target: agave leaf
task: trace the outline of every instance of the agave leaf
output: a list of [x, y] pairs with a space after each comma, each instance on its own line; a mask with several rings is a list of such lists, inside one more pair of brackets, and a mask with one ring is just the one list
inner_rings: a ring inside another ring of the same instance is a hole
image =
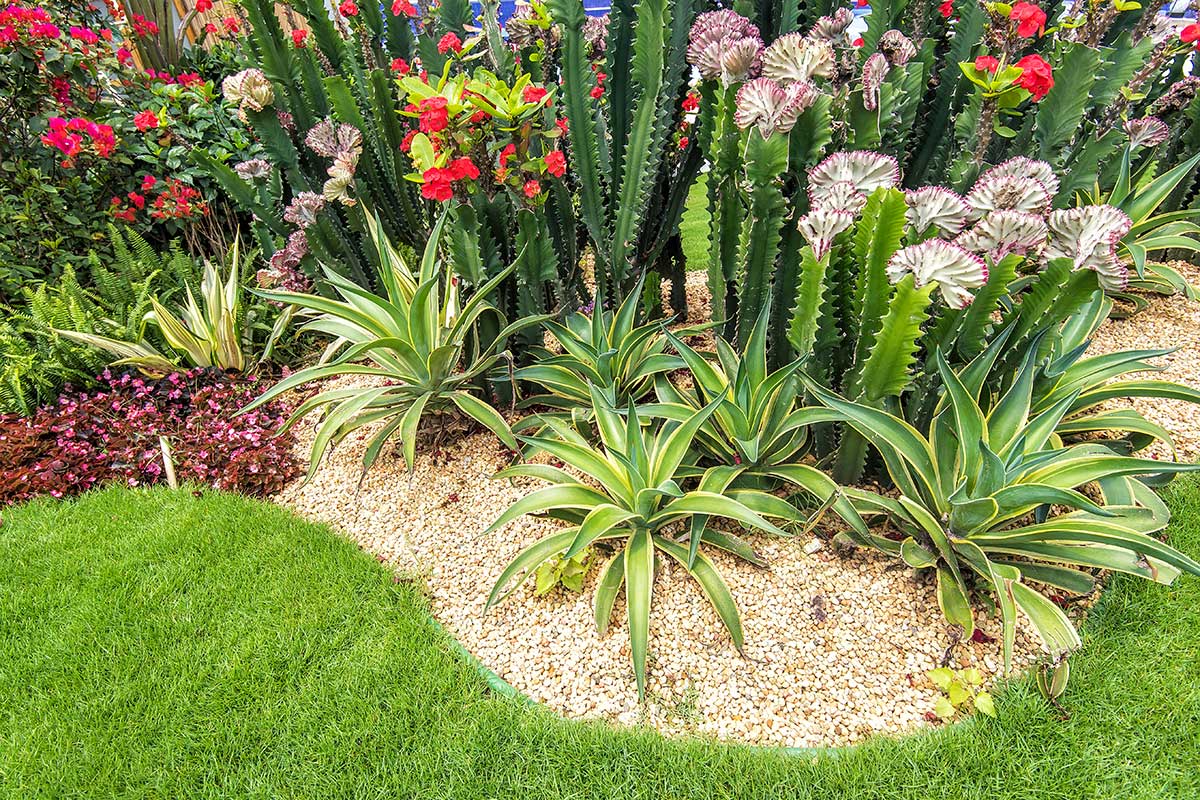
[[650, 532], [644, 528], [635, 532], [629, 540], [624, 552], [625, 562], [626, 608], [630, 635], [631, 651], [638, 691], [639, 699], [644, 699], [646, 663], [654, 572], [654, 546]]
[[598, 635], [604, 637], [610, 623], [617, 594], [624, 580], [625, 570], [625, 559], [623, 551], [618, 551], [608, 562], [602, 570], [595, 597], [595, 619]]

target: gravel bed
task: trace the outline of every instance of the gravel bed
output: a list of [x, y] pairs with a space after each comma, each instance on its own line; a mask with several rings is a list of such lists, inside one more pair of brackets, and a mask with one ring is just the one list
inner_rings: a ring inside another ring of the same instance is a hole
[[[484, 614], [484, 602], [501, 570], [521, 548], [554, 529], [556, 523], [524, 518], [487, 537], [482, 532], [506, 507], [542, 483], [494, 481], [490, 477], [508, 462], [508, 455], [493, 437], [483, 432], [426, 442], [411, 474], [395, 451], [384, 455], [359, 486], [361, 453], [373, 430], [364, 429], [344, 441], [308, 485], [293, 484], [277, 499], [305, 516], [327, 522], [425, 589], [436, 618], [469, 650], [521, 692], [570, 718], [599, 718], [622, 724], [651, 726], [667, 734], [691, 734], [762, 745], [804, 747], [850, 744], [875, 734], [899, 734], [923, 727], [939, 693], [923, 676], [949, 653], [953, 666], [975, 666], [994, 679], [1001, 670], [998, 622], [981, 616], [984, 641], [959, 642], [940, 616], [932, 583], [872, 552], [839, 553], [816, 539], [784, 540], [754, 535], [750, 540], [771, 566], [760, 570], [715, 551], [712, 556], [741, 609], [746, 643], [744, 658], [739, 655], [696, 584], [677, 566], [664, 563], [657, 576], [652, 613], [647, 703], [638, 705], [621, 600], [608, 635], [598, 638], [591, 618], [596, 569], [590, 572], [580, 595], [560, 588], [538, 599], [530, 581], [503, 604]], [[1164, 376], [1197, 385], [1200, 369], [1198, 309], [1177, 298], [1160, 300], [1132, 321], [1107, 324], [1097, 339], [1098, 349], [1182, 345]], [[1146, 414], [1179, 433], [1180, 452], [1193, 459], [1200, 445], [1190, 407], [1138, 401]], [[1017, 666], [1028, 665], [1041, 654], [1040, 645], [1024, 624], [1018, 630]], [[689, 294], [704, 308], [703, 273], [689, 274]], [[312, 429], [303, 427], [297, 445], [306, 458]]]

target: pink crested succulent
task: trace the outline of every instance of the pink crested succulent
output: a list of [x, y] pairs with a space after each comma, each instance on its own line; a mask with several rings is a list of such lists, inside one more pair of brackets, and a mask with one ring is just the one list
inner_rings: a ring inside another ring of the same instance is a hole
[[853, 214], [857, 214], [862, 211], [868, 200], [867, 195], [857, 189], [855, 184], [848, 181], [837, 181], [831, 184], [814, 187], [810, 185], [808, 192], [810, 207], [815, 208], [824, 208], [832, 210], [847, 211]]
[[985, 171], [978, 179], [977, 183], [991, 178], [1004, 176], [1023, 177], [1033, 178], [1042, 184], [1048, 194], [1052, 198], [1058, 193], [1060, 186], [1059, 180], [1052, 166], [1044, 161], [1019, 156], [1010, 159]]
[[729, 9], [700, 14], [691, 28], [687, 53], [687, 61], [698, 70], [704, 79], [721, 79], [726, 86], [746, 80], [757, 72], [763, 45], [757, 27], [744, 17]]
[[853, 13], [845, 7], [839, 9], [831, 15], [819, 18], [810, 32], [809, 36], [816, 39], [820, 39], [832, 43], [845, 38], [848, 30], [854, 19]]
[[861, 76], [863, 103], [865, 109], [872, 111], [877, 110], [879, 106], [881, 89], [891, 69], [891, 65], [883, 54], [877, 52], [868, 57], [864, 63]]
[[983, 259], [958, 245], [938, 239], [930, 239], [918, 244], [906, 247], [896, 252], [889, 261], [887, 269], [890, 282], [897, 283], [907, 274], [912, 273], [916, 287], [921, 287], [935, 281], [947, 305], [953, 308], [966, 308], [974, 298], [973, 290], [987, 283], [988, 269]]
[[1127, 120], [1124, 124], [1124, 129], [1128, 136], [1130, 147], [1134, 149], [1145, 147], [1154, 147], [1163, 142], [1169, 137], [1170, 129], [1160, 118], [1148, 116], [1134, 120]]
[[1048, 230], [1045, 220], [1039, 215], [1006, 209], [990, 211], [968, 231], [957, 238], [955, 243], [971, 251], [985, 255], [994, 264], [1012, 253], [1026, 255], [1039, 253], [1046, 243]]
[[883, 54], [894, 67], [903, 67], [916, 55], [917, 49], [913, 41], [899, 30], [892, 29], [883, 33], [878, 42], [878, 51]]
[[808, 38], [799, 33], [791, 33], [780, 37], [765, 50], [762, 56], [762, 67], [763, 75], [784, 84], [809, 81], [814, 78], [827, 78], [833, 75], [835, 56], [832, 46], [827, 41]]
[[972, 216], [977, 219], [994, 210], [1013, 210], [1041, 215], [1049, 212], [1053, 196], [1042, 182], [1032, 176], [1002, 175], [995, 176], [985, 175], [975, 185], [965, 199], [972, 209]]
[[799, 219], [798, 229], [812, 248], [816, 258], [821, 259], [828, 253], [835, 236], [853, 226], [855, 219], [855, 214], [849, 211], [829, 208], [816, 208]]
[[951, 237], [958, 235], [966, 224], [971, 211], [970, 207], [960, 195], [947, 188], [936, 186], [927, 186], [905, 192], [907, 206], [906, 220], [918, 234], [923, 234], [931, 227], [936, 228], [939, 234]]
[[812, 84], [801, 82], [790, 84], [786, 87], [769, 78], [761, 77], [745, 83], [737, 93], [734, 120], [737, 127], [745, 129], [755, 124], [764, 138], [774, 133], [786, 134], [791, 130], [800, 115], [812, 105], [819, 93]]
[[1119, 243], [1132, 227], [1132, 221], [1126, 213], [1110, 205], [1092, 205], [1052, 212], [1047, 220], [1050, 234], [1044, 253], [1046, 259], [1067, 258], [1071, 260], [1074, 269], [1092, 269], [1098, 273], [1101, 286], [1107, 290], [1122, 290], [1128, 285], [1128, 267], [1121, 262], [1118, 253]]
[[342, 123], [336, 123], [330, 118], [326, 118], [309, 130], [305, 137], [305, 144], [317, 154], [327, 158], [336, 158], [340, 153], [349, 152], [361, 153], [362, 143], [362, 135], [358, 129], [350, 125]]
[[808, 171], [810, 197], [816, 201], [812, 205], [827, 205], [822, 201], [838, 182], [848, 183], [858, 192], [867, 195], [879, 188], [890, 188], [899, 184], [900, 174], [898, 163], [894, 157], [870, 151], [846, 151], [832, 154]]

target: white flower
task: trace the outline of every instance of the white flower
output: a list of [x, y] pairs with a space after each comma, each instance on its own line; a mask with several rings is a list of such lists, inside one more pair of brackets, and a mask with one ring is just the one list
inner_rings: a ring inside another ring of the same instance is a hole
[[856, 214], [862, 211], [868, 200], [867, 195], [857, 189], [855, 184], [848, 181], [837, 181], [831, 184], [819, 186], [810, 186], [808, 192], [810, 207], [846, 211]]
[[1127, 120], [1124, 124], [1124, 129], [1128, 136], [1131, 148], [1135, 149], [1143, 147], [1154, 147], [1166, 140], [1169, 136], [1170, 131], [1168, 126], [1158, 117], [1148, 116], [1143, 118], [1134, 120]]
[[765, 50], [762, 56], [762, 67], [763, 75], [785, 84], [793, 82], [808, 81], [815, 77], [826, 78], [832, 76], [835, 56], [832, 46], [826, 41], [809, 39], [798, 33], [791, 33], [780, 37]]
[[1042, 184], [1052, 199], [1058, 193], [1060, 186], [1059, 180], [1052, 166], [1044, 161], [1032, 159], [1019, 155], [985, 171], [980, 177], [976, 184], [990, 178], [1006, 176], [1033, 178]]
[[983, 286], [988, 279], [988, 269], [983, 259], [955, 244], [938, 239], [931, 239], [896, 251], [887, 265], [888, 278], [896, 284], [908, 273], [913, 274], [915, 286], [921, 287], [935, 280], [946, 302], [952, 308], [966, 308], [975, 297], [971, 290]]
[[891, 68], [887, 58], [881, 53], [875, 53], [867, 58], [863, 66], [861, 82], [864, 107], [872, 111], [877, 110], [880, 102], [880, 90]]
[[957, 238], [955, 243], [969, 250], [987, 255], [993, 264], [1011, 253], [1025, 255], [1039, 252], [1045, 244], [1048, 230], [1046, 223], [1041, 216], [1013, 210], [1002, 209], [990, 212], [970, 230]]
[[745, 129], [756, 123], [763, 138], [773, 133], [788, 133], [795, 124], [800, 114], [811, 106], [819, 93], [813, 85], [805, 82], [789, 84], [786, 88], [770, 78], [760, 77], [744, 84], [737, 93], [734, 120], [737, 127]]
[[816, 258], [821, 259], [829, 250], [836, 235], [848, 229], [854, 224], [855, 214], [848, 211], [818, 207], [799, 219], [798, 228], [807, 241], [812, 247]]
[[1101, 286], [1109, 290], [1122, 290], [1128, 284], [1128, 270], [1118, 257], [1117, 248], [1121, 240], [1132, 228], [1132, 220], [1122, 211], [1110, 205], [1094, 205], [1064, 210], [1057, 210], [1050, 214], [1048, 221], [1050, 236], [1045, 252], [1046, 259], [1071, 258], [1074, 269], [1091, 269], [1098, 272]]
[[851, 151], [834, 153], [809, 170], [810, 195], [821, 196], [837, 182], [848, 182], [858, 193], [869, 194], [877, 189], [894, 187], [899, 183], [900, 177], [898, 162], [890, 156], [870, 151]]
[[954, 236], [961, 232], [970, 213], [970, 208], [963, 198], [951, 190], [937, 186], [927, 186], [905, 192], [907, 205], [906, 219], [918, 234], [923, 234], [933, 225], [939, 232], [948, 236]]
[[1053, 196], [1040, 181], [1033, 177], [1008, 175], [981, 177], [965, 199], [972, 209], [972, 216], [977, 219], [991, 211], [1004, 209], [1044, 215], [1049, 211]]

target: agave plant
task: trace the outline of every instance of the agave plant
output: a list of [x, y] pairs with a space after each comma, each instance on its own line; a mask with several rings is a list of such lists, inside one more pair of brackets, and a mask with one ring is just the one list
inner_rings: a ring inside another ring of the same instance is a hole
[[[723, 402], [719, 397], [682, 422], [671, 420], [651, 427], [632, 403], [624, 413], [617, 412], [599, 389], [592, 388], [592, 412], [601, 442], [595, 449], [584, 436], [560, 420], [548, 418], [546, 434], [521, 439], [595, 480], [586, 482], [560, 468], [542, 464], [520, 464], [497, 473], [498, 478], [535, 477], [551, 484], [515, 502], [486, 529], [489, 534], [525, 514], [545, 514], [569, 525], [527, 547], [502, 571], [488, 600], [488, 608], [510, 595], [541, 563], [556, 557], [570, 559], [597, 543], [614, 549], [601, 571], [595, 602], [595, 620], [601, 635], [608, 629], [618, 591], [624, 586], [632, 655], [639, 696], [643, 697], [656, 552], [675, 561], [697, 581], [740, 651], [744, 641], [739, 614], [729, 589], [700, 545], [721, 549], [760, 567], [764, 562], [743, 539], [706, 525], [709, 518], [722, 517], [772, 535], [788, 535], [773, 519], [785, 524], [800, 520], [798, 511], [783, 499], [758, 490], [727, 488], [738, 467], [716, 467], [699, 471], [689, 459], [698, 432]], [[699, 516], [706, 523], [698, 529], [680, 525]], [[833, 492], [837, 488], [819, 472], [812, 470]], [[688, 490], [682, 486], [698, 475], [699, 480]]]
[[147, 312], [137, 341], [129, 342], [91, 333], [65, 330], [56, 331], [62, 336], [103, 350], [118, 357], [112, 365], [129, 365], [154, 375], [176, 370], [177, 361], [160, 352], [145, 336], [145, 325], [149, 324], [158, 329], [166, 343], [189, 365], [199, 367], [213, 367], [240, 372], [246, 368], [246, 358], [242, 350], [240, 265], [241, 261], [239, 243], [235, 240], [228, 257], [230, 265], [227, 277], [222, 281], [218, 267], [211, 262], [205, 262], [200, 288], [200, 303], [196, 298], [190, 286], [186, 287], [186, 301], [177, 315], [162, 305], [157, 299], [150, 297], [151, 310]]
[[[310, 382], [353, 375], [369, 376], [383, 380], [383, 385], [367, 388], [355, 386], [326, 390], [302, 402], [283, 426], [284, 430], [317, 409], [325, 411], [314, 440], [307, 479], [311, 479], [327, 449], [353, 431], [376, 422], [383, 426], [372, 438], [363, 456], [363, 472], [372, 466], [387, 441], [399, 431], [407, 466], [413, 469], [418, 431], [423, 417], [431, 413], [460, 412], [492, 431], [510, 448], [517, 445], [505, 420], [492, 406], [474, 394], [481, 379], [509, 354], [501, 349], [508, 335], [544, 320], [530, 316], [509, 324], [485, 298], [515, 268], [512, 264], [478, 289], [465, 303], [460, 300], [457, 277], [438, 260], [438, 247], [447, 216], [440, 217], [426, 246], [418, 271], [413, 272], [383, 234], [379, 222], [368, 215], [370, 236], [377, 249], [384, 296], [378, 296], [329, 269], [325, 278], [340, 299], [284, 291], [259, 291], [261, 297], [297, 307], [299, 317], [309, 317], [301, 329], [334, 337], [319, 363], [286, 377], [243, 410], [251, 409]], [[499, 319], [500, 331], [487, 342], [473, 338], [480, 316], [493, 313]]]
[[[1095, 584], [1089, 568], [1126, 572], [1169, 585], [1183, 570], [1200, 576], [1200, 563], [1149, 535], [1165, 527], [1169, 517], [1166, 507], [1137, 476], [1152, 473], [1175, 473], [1200, 469], [1200, 465], [1163, 462], [1117, 454], [1103, 444], [1083, 443], [1056, 448], [1055, 432], [1074, 399], [1073, 392], [1040, 414], [1032, 411], [1037, 348], [1033, 346], [1012, 385], [984, 412], [979, 403], [992, 355], [986, 352], [957, 375], [938, 352], [935, 357], [947, 394], [927, 436], [889, 412], [847, 400], [804, 378], [814, 396], [867, 439], [878, 450], [899, 493], [898, 499], [859, 489], [843, 490], [862, 515], [883, 515], [897, 526], [904, 539], [884, 547], [914, 568], [936, 570], [938, 602], [946, 619], [972, 634], [975, 625], [970, 600], [973, 587], [992, 591], [1002, 616], [1004, 667], [1011, 665], [1018, 607], [1028, 616], [1051, 654], [1058, 657], [1078, 647], [1081, 641], [1063, 610], [1026, 582], [1045, 584], [1072, 594], [1088, 594]], [[1078, 490], [1091, 482], [1099, 482], [1103, 500], [1096, 502]], [[1065, 507], [1069, 512], [1052, 514], [1051, 507]]]
[[796, 408], [801, 359], [768, 374], [766, 344], [768, 314], [764, 309], [755, 325], [741, 355], [722, 337], [716, 337], [716, 361], [708, 359], [673, 334], [667, 333], [666, 337], [683, 359], [692, 376], [691, 390], [680, 389], [663, 374], [656, 376], [655, 387], [658, 403], [643, 406], [642, 413], [684, 422], [711, 403], [718, 402], [715, 412], [698, 432], [697, 443], [707, 457], [719, 463], [740, 465], [749, 474], [764, 468], [793, 464], [804, 454], [808, 440], [807, 434], [808, 418]]
[[591, 407], [591, 388], [597, 388], [612, 406], [621, 407], [630, 401], [641, 401], [653, 389], [655, 375], [684, 367], [682, 359], [666, 353], [667, 340], [662, 336], [659, 322], [637, 325], [641, 282], [635, 288], [615, 311], [605, 310], [603, 296], [598, 293], [590, 313], [578, 312], [568, 315], [562, 323], [547, 321], [545, 327], [562, 347], [563, 353], [557, 354], [540, 347], [532, 352], [532, 363], [515, 371], [515, 378], [541, 385], [547, 392], [527, 399], [523, 405], [542, 405], [565, 410]]

